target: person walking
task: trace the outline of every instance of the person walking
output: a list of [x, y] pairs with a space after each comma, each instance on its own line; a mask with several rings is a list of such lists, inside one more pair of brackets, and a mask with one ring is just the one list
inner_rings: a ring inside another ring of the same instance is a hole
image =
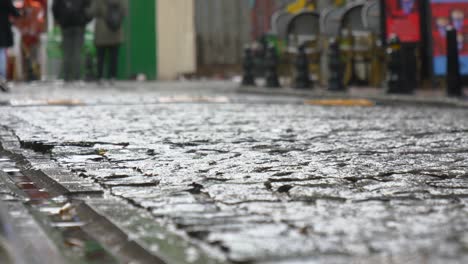
[[7, 48], [13, 46], [13, 38], [12, 25], [10, 21], [10, 16], [19, 17], [20, 15], [19, 11], [15, 8], [10, 0], [0, 0], [0, 90], [8, 93], [9, 89], [6, 82], [7, 78]]
[[102, 84], [104, 76], [104, 67], [106, 63], [108, 67], [108, 73], [107, 77], [112, 85], [118, 73], [118, 61], [119, 49], [124, 40], [123, 27], [123, 21], [127, 14], [128, 8], [127, 0], [94, 0], [92, 3], [88, 12], [95, 18], [95, 25], [94, 40], [97, 51], [98, 63], [98, 70], [97, 75], [99, 83]]
[[82, 65], [81, 54], [84, 43], [85, 26], [89, 23], [92, 18], [86, 13], [90, 5], [90, 0], [54, 0], [52, 8], [53, 15], [55, 20], [60, 26], [62, 33], [63, 66], [64, 81], [71, 82], [81, 80], [81, 69]]
[[29, 81], [39, 80], [40, 76], [39, 50], [40, 42], [40, 35], [45, 31], [45, 11], [43, 5], [39, 2], [35, 0], [24, 0], [21, 7], [19, 7], [22, 13], [22, 17], [18, 19], [15, 19], [14, 24], [21, 34], [21, 50], [24, 80]]

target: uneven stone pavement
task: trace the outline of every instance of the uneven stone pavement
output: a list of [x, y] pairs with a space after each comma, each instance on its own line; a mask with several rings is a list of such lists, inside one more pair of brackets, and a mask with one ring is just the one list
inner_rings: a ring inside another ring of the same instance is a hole
[[[468, 263], [468, 109], [400, 106], [390, 107], [325, 107], [296, 104], [290, 99], [285, 99], [287, 103], [261, 103], [249, 100], [249, 95], [238, 96], [222, 91], [231, 100], [221, 103], [197, 102], [174, 103], [120, 104], [62, 106], [0, 107], [0, 126], [14, 133], [25, 147], [46, 154], [52, 164], [71, 172], [85, 184], [94, 183], [110, 197], [121, 199], [136, 208], [148, 210], [154, 219], [170, 229], [187, 234], [186, 238], [208, 250], [214, 257], [242, 263]], [[43, 170], [50, 165], [30, 159], [33, 168]], [[210, 95], [214, 91], [210, 90], [202, 94]], [[241, 97], [247, 100], [234, 100]]]

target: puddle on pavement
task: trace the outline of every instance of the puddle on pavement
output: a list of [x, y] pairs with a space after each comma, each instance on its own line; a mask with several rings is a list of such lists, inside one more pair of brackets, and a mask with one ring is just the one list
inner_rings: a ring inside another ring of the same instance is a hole
[[86, 223], [81, 221], [74, 204], [69, 201], [67, 197], [53, 197], [46, 189], [42, 189], [30, 178], [24, 175], [12, 160], [5, 157], [0, 156], [0, 170], [4, 172], [9, 177], [4, 180], [11, 182], [23, 195], [26, 200], [25, 204], [33, 216], [42, 224], [44, 229], [55, 242], [58, 247], [64, 250], [65, 256], [78, 261], [80, 263], [117, 263], [110, 253], [106, 251], [102, 245], [86, 233], [83, 229]]
[[77, 222], [71, 221], [73, 222], [55, 222], [51, 223], [51, 226], [59, 228], [68, 228], [81, 227], [85, 225], [87, 223], [81, 222]]
[[20, 170], [16, 168], [3, 168], [2, 171], [8, 174], [12, 174], [15, 173], [20, 172]]
[[60, 213], [61, 207], [55, 206], [43, 206], [39, 208], [39, 210], [42, 214], [43, 213], [53, 216], [51, 215], [56, 215]]

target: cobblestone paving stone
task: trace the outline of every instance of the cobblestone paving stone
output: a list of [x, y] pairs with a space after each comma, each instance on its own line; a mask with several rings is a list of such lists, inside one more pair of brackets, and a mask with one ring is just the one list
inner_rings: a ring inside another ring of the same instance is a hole
[[267, 104], [239, 103], [221, 104], [188, 103], [184, 104], [112, 105], [102, 106], [1, 108], [0, 124], [13, 130], [23, 144], [50, 151], [53, 162], [77, 174], [85, 181], [93, 180], [112, 195], [149, 210], [155, 218], [188, 234], [191, 239], [219, 250], [233, 262], [284, 263], [443, 263], [468, 263], [468, 110], [409, 106], [358, 108], [324, 107], [289, 104]]

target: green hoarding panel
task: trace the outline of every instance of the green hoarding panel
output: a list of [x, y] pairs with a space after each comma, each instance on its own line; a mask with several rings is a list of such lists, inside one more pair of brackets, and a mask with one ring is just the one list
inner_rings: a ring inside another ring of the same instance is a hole
[[119, 77], [125, 79], [134, 78], [138, 74], [145, 74], [148, 80], [153, 80], [157, 78], [157, 62], [156, 21], [156, 0], [129, 0], [129, 13], [127, 18], [125, 21], [125, 27], [126, 41], [121, 47], [119, 65]]

